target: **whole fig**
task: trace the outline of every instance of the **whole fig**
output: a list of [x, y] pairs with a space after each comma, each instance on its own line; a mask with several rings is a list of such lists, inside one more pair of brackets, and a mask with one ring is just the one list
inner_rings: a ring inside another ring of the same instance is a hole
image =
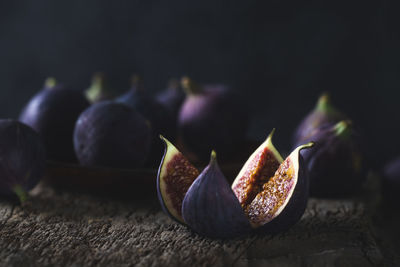
[[28, 125], [38, 132], [42, 139], [46, 148], [48, 159], [60, 161], [76, 162], [76, 158], [73, 146], [73, 131], [76, 120], [82, 111], [89, 106], [89, 103], [81, 92], [63, 87], [62, 85], [57, 85], [53, 77], [46, 80], [44, 89], [37, 93], [27, 104], [20, 115], [19, 120]]
[[315, 130], [324, 125], [329, 124], [336, 123], [342, 120], [346, 120], [347, 118], [344, 114], [335, 108], [331, 103], [329, 94], [325, 93], [320, 96], [320, 97], [315, 107], [301, 122], [298, 126], [293, 137], [293, 146], [295, 147], [309, 140], [309, 137], [313, 135]]
[[2, 119], [0, 122], [0, 195], [3, 196], [17, 195], [21, 203], [25, 201], [27, 197], [27, 192], [36, 185], [44, 174], [46, 159], [44, 146], [38, 134], [28, 126], [15, 120], [8, 120]]
[[200, 160], [205, 161], [208, 157], [210, 150], [215, 149], [224, 158], [228, 158], [234, 156], [236, 150], [244, 143], [248, 122], [247, 109], [245, 104], [235, 95], [231, 89], [224, 85], [207, 85], [202, 87], [194, 83], [191, 79], [184, 77], [182, 80], [182, 86], [186, 92], [186, 98], [179, 113], [178, 124], [178, 130], [180, 139], [183, 145], [186, 150], [195, 154]]
[[310, 177], [310, 195], [318, 197], [336, 197], [349, 196], [360, 190], [362, 183], [366, 177], [364, 165], [365, 157], [357, 133], [354, 132], [350, 121], [345, 120], [334, 124], [324, 126], [317, 130], [314, 135], [310, 136], [307, 140], [315, 142], [313, 149], [303, 151], [302, 155], [306, 163]]
[[146, 159], [150, 149], [152, 132], [150, 125], [141, 115], [131, 108], [125, 105], [109, 101], [102, 101], [91, 106], [82, 113], [77, 121], [74, 132], [74, 147], [80, 163], [86, 166], [102, 166], [120, 168], [134, 168], [143, 165]]
[[164, 139], [166, 143], [166, 150], [158, 172], [157, 184], [158, 196], [163, 209], [176, 220], [188, 226], [197, 233], [214, 238], [231, 238], [244, 235], [254, 231], [265, 233], [274, 233], [288, 229], [298, 221], [304, 212], [308, 197], [308, 175], [300, 154], [300, 150], [311, 147], [312, 143], [297, 147], [284, 161], [271, 143], [272, 133], [267, 139], [252, 155], [242, 169], [231, 188], [218, 166], [215, 152], [212, 152], [210, 163], [200, 174], [189, 162], [171, 143]]

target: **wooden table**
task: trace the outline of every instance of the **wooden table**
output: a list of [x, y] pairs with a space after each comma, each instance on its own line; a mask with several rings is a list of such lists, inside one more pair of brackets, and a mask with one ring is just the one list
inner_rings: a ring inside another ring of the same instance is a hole
[[32, 192], [30, 201], [24, 206], [4, 200], [0, 201], [0, 265], [9, 266], [189, 266], [363, 266], [396, 266], [398, 259], [392, 250], [386, 248], [386, 241], [375, 235], [377, 231], [372, 219], [374, 201], [353, 200], [324, 200], [310, 199], [307, 210], [301, 221], [287, 232], [274, 236], [250, 236], [244, 239], [224, 240], [213, 240], [201, 237], [173, 221], [162, 212], [154, 192], [147, 193], [139, 198], [132, 196], [122, 198], [113, 196], [95, 195], [63, 190], [59, 191], [45, 184], [41, 184]]

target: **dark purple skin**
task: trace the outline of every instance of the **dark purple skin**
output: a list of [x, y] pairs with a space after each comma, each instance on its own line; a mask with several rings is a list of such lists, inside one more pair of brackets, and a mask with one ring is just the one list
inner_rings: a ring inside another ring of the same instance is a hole
[[196, 154], [201, 160], [206, 161], [208, 154], [211, 149], [216, 149], [222, 158], [227, 159], [235, 155], [235, 153], [244, 141], [248, 123], [247, 109], [245, 104], [241, 103], [236, 95], [234, 95], [230, 89], [222, 85], [210, 85], [204, 87], [203, 91], [188, 94], [181, 108], [178, 120], [178, 127], [179, 135], [184, 146], [188, 150]]
[[137, 112], [131, 108], [125, 105], [109, 101], [102, 101], [91, 106], [82, 113], [77, 121], [74, 133], [74, 146], [76, 154], [81, 164], [87, 166], [100, 166], [131, 169], [137, 167], [142, 166], [146, 159], [150, 149], [152, 133], [150, 124]]
[[77, 162], [73, 147], [73, 132], [74, 126], [79, 115], [89, 106], [89, 102], [81, 92], [74, 90], [65, 88], [61, 86], [57, 86], [53, 88], [45, 88], [36, 94], [27, 104], [20, 115], [19, 120], [28, 125], [38, 132], [44, 142], [46, 148], [48, 159], [52, 160], [70, 162]]
[[350, 126], [348, 135], [343, 136], [336, 133], [335, 130], [336, 123], [324, 126], [316, 131], [314, 135], [308, 138], [306, 142], [311, 141], [315, 142], [315, 146], [311, 149], [300, 151], [307, 166], [310, 178], [310, 195], [316, 197], [343, 197], [353, 195], [359, 191], [366, 176], [365, 168], [363, 167], [365, 158], [364, 153], [359, 143], [357, 135]]
[[[33, 188], [39, 181], [44, 174], [46, 158], [45, 148], [39, 135], [32, 129], [28, 126], [15, 120], [0, 120], [0, 195], [6, 197], [17, 194], [22, 203], [24, 196], [24, 194]], [[18, 186], [20, 190], [14, 190]]]
[[185, 99], [185, 94], [182, 89], [177, 83], [178, 82], [174, 83], [171, 82], [170, 86], [166, 89], [158, 94], [157, 93], [156, 99], [158, 102], [162, 104], [165, 108], [169, 110], [170, 113], [173, 117], [176, 123], [179, 112], [179, 111]]
[[245, 235], [251, 232], [251, 227], [248, 219], [245, 215], [239, 202], [219, 167], [215, 158], [212, 157], [210, 163], [195, 180], [188, 190], [182, 204], [182, 213], [184, 220], [190, 228], [199, 234], [213, 238], [232, 238]]
[[303, 158], [300, 154], [299, 157], [299, 169], [297, 175], [297, 183], [293, 193], [289, 201], [286, 206], [278, 216], [268, 223], [256, 229], [257, 232], [267, 233], [270, 234], [274, 234], [288, 230], [300, 220], [304, 213], [306, 208], [309, 196], [309, 176], [308, 171]]
[[390, 204], [397, 205], [400, 199], [400, 157], [395, 159], [394, 159], [384, 166], [383, 173], [383, 180], [382, 185], [383, 193], [383, 197], [386, 202]]
[[292, 142], [294, 148], [308, 141], [310, 136], [314, 135], [316, 130], [325, 125], [332, 124], [339, 122], [339, 121], [347, 119], [345, 115], [332, 106], [329, 99], [329, 95], [323, 94], [319, 99], [316, 106], [300, 123], [296, 129]]

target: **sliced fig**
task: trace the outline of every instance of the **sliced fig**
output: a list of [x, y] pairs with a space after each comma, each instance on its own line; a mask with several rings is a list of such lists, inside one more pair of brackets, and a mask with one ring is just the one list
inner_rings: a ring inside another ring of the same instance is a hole
[[306, 207], [308, 196], [308, 179], [307, 170], [304, 165], [300, 150], [311, 147], [314, 143], [309, 143], [298, 147], [291, 153], [279, 167], [275, 174], [268, 182], [263, 185], [262, 190], [252, 201], [246, 208], [245, 212], [249, 219], [251, 224], [254, 228], [258, 228], [264, 232], [273, 233], [287, 229], [297, 222], [301, 217]]
[[158, 197], [165, 212], [171, 216], [174, 219], [182, 223], [184, 223], [182, 216], [182, 203], [188, 189], [199, 174], [199, 171], [186, 159], [182, 153], [178, 151], [176, 147], [165, 138], [161, 136], [159, 137], [165, 142], [165, 151], [159, 168], [157, 180], [157, 189]]
[[239, 202], [226, 179], [222, 173], [217, 163], [216, 154], [213, 150], [211, 155], [211, 159], [209, 164], [196, 179], [190, 187], [185, 196], [182, 206], [182, 214], [185, 222], [195, 231], [206, 236], [218, 238], [229, 238], [243, 235], [249, 233], [251, 229], [250, 225]]
[[275, 172], [283, 160], [281, 156], [272, 143], [272, 138], [275, 130], [273, 130], [268, 137], [257, 149], [250, 157], [244, 165], [233, 183], [232, 188], [242, 207], [245, 208], [262, 189], [263, 185], [268, 182], [269, 178], [273, 177]]

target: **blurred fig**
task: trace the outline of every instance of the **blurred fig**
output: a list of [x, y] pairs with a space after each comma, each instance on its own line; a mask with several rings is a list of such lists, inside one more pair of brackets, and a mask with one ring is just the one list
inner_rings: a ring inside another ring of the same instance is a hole
[[27, 197], [27, 192], [33, 188], [43, 176], [46, 162], [45, 149], [43, 144], [38, 134], [28, 126], [17, 121], [11, 120], [6, 120], [2, 119], [0, 122], [0, 196], [6, 196], [17, 195], [21, 203], [25, 201]]
[[141, 115], [131, 108], [125, 105], [109, 101], [102, 101], [91, 106], [82, 113], [77, 121], [74, 132], [74, 147], [80, 163], [86, 166], [101, 166], [131, 169], [143, 165], [149, 152], [151, 143], [151, 128], [149, 123]]
[[394, 207], [398, 202], [399, 204], [400, 196], [400, 157], [399, 157], [395, 159], [394, 159], [385, 165], [383, 169], [383, 183], [382, 181], [383, 196], [384, 200], [388, 203], [394, 204]]
[[200, 160], [204, 161], [208, 158], [209, 152], [213, 149], [217, 150], [221, 158], [226, 158], [233, 157], [240, 146], [244, 143], [247, 127], [247, 109], [245, 104], [231, 89], [224, 85], [207, 85], [202, 87], [194, 83], [190, 78], [184, 77], [182, 80], [182, 86], [187, 95], [179, 114], [178, 123], [178, 130], [180, 139], [185, 149], [186, 150], [195, 154]]
[[331, 103], [329, 94], [325, 93], [320, 96], [320, 97], [315, 107], [301, 122], [298, 126], [295, 132], [293, 139], [294, 148], [310, 139], [308, 138], [313, 135], [315, 130], [324, 125], [336, 123], [342, 120], [346, 120], [347, 118], [344, 114], [335, 108]]
[[271, 140], [273, 132], [267, 139], [252, 155], [243, 167], [231, 188], [218, 166], [216, 159], [216, 152], [212, 152], [209, 165], [200, 173], [183, 157], [181, 153], [166, 140], [166, 151], [159, 170], [157, 187], [161, 204], [168, 214], [180, 222], [185, 224], [199, 234], [215, 238], [231, 238], [241, 236], [254, 231], [271, 234], [286, 230], [295, 224], [301, 217], [304, 212], [308, 198], [308, 173], [299, 151], [310, 147], [314, 144], [310, 143], [297, 147], [284, 161], [273, 145]]
[[85, 92], [86, 97], [90, 103], [95, 103], [100, 101], [109, 100], [115, 97], [115, 93], [110, 88], [105, 74], [103, 73], [97, 73], [92, 77], [92, 81], [90, 86]]
[[173, 118], [176, 120], [178, 116], [179, 112], [180, 109], [185, 99], [185, 94], [179, 83], [177, 79], [173, 79], [171, 80], [170, 80], [167, 88], [156, 96], [156, 100], [169, 110], [170, 114], [172, 114]]
[[56, 84], [56, 82], [52, 77], [46, 80], [44, 89], [37, 93], [27, 104], [20, 115], [19, 120], [28, 125], [38, 132], [42, 139], [46, 148], [48, 158], [52, 160], [72, 162], [76, 162], [76, 158], [73, 146], [73, 132], [74, 126], [78, 117], [83, 110], [89, 106], [89, 103], [81, 92], [74, 90], [65, 88], [61, 85]]
[[302, 153], [308, 169], [310, 178], [310, 195], [318, 197], [339, 197], [352, 195], [361, 189], [364, 180], [366, 176], [364, 163], [365, 157], [357, 134], [354, 130], [350, 121], [345, 120], [334, 124], [324, 126], [315, 131], [315, 134], [309, 137], [306, 141], [311, 141], [315, 142], [314, 148], [303, 152]]

